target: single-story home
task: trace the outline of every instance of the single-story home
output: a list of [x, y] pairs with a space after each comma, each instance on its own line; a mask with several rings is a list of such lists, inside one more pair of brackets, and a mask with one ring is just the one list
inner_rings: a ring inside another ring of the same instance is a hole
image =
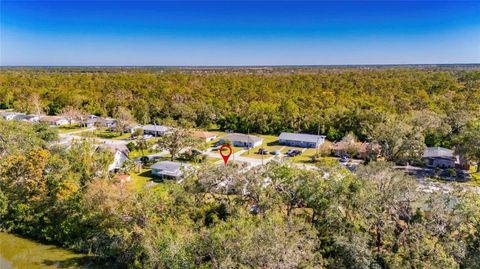
[[2, 112], [1, 115], [5, 120], [14, 120], [16, 116], [17, 117], [22, 115], [26, 115], [24, 113], [12, 112]]
[[119, 169], [122, 168], [124, 163], [128, 158], [129, 151], [127, 147], [124, 145], [110, 144], [106, 143], [101, 145], [96, 149], [99, 149], [113, 153], [114, 157], [114, 161], [109, 165], [108, 170], [110, 171], [114, 171]]
[[145, 125], [141, 127], [144, 130], [144, 134], [147, 134], [155, 136], [161, 136], [168, 132], [171, 128], [167, 126], [157, 125]]
[[160, 161], [151, 166], [151, 173], [155, 176], [162, 178], [177, 179], [181, 178], [183, 174], [182, 169], [186, 167], [186, 164], [180, 163], [181, 162], [165, 161]]
[[81, 122], [81, 127], [87, 127], [89, 128], [94, 127], [97, 122], [97, 119], [95, 118], [89, 118]]
[[201, 139], [205, 140], [207, 142], [215, 140], [217, 136], [214, 134], [209, 132], [201, 131], [195, 131], [193, 134], [193, 136], [198, 138]]
[[40, 118], [39, 116], [35, 115], [26, 115], [22, 114], [14, 117], [14, 120], [30, 122], [38, 122]]
[[43, 116], [39, 118], [39, 121], [42, 122], [47, 123], [52, 126], [60, 126], [69, 124], [69, 121], [66, 119], [62, 117], [56, 116]]
[[225, 143], [226, 140], [231, 141], [234, 146], [241, 147], [246, 147], [253, 148], [262, 145], [263, 142], [263, 138], [256, 136], [237, 133], [233, 133], [227, 135], [220, 140], [221, 143]]
[[427, 147], [424, 152], [423, 159], [428, 167], [433, 168], [455, 168], [456, 164], [459, 164], [459, 156], [455, 155], [454, 151], [446, 148], [438, 147]]
[[316, 148], [318, 147], [325, 142], [325, 136], [308, 134], [298, 133], [294, 133], [282, 132], [279, 137], [279, 143], [283, 145], [299, 147], [308, 148]]
[[96, 124], [101, 127], [114, 128], [116, 127], [117, 120], [112, 118], [101, 118], [97, 117], [96, 120]]

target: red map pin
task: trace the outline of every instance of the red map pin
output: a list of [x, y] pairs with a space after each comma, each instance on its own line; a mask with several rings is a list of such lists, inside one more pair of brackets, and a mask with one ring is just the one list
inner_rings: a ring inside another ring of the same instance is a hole
[[[225, 165], [227, 164], [228, 160], [232, 153], [233, 152], [231, 147], [227, 144], [225, 144], [221, 146], [219, 150], [220, 154], [222, 157], [224, 161]], [[229, 151], [227, 155], [226, 153], [224, 156], [223, 149], [225, 149], [226, 147]]]

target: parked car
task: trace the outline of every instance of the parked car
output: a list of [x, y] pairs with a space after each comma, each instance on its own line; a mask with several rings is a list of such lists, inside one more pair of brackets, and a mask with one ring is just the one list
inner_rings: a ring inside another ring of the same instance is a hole
[[145, 139], [145, 140], [153, 138], [153, 135], [150, 135], [146, 134], [148, 135], [143, 135], [143, 139]]
[[269, 152], [265, 149], [262, 148], [258, 150], [257, 154], [264, 155], [268, 155]]
[[280, 155], [281, 154], [280, 150], [275, 150], [270, 153], [273, 155]]
[[299, 150], [291, 149], [287, 151], [286, 154], [286, 155], [290, 157], [294, 157], [301, 154], [301, 151]]
[[472, 179], [472, 176], [468, 173], [462, 170], [458, 170], [460, 171], [457, 171], [457, 181], [459, 181], [463, 182], [468, 181]]
[[348, 157], [344, 155], [344, 156], [341, 157], [339, 161], [343, 163], [345, 163], [349, 161], [349, 158]]

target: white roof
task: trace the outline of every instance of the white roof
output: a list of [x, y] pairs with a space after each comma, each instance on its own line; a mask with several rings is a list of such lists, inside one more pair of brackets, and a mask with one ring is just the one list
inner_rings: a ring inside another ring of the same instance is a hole
[[285, 140], [296, 141], [312, 143], [319, 143], [319, 142], [323, 143], [325, 136], [300, 133], [294, 133], [282, 132], [279, 137], [280, 140]]
[[237, 133], [233, 133], [225, 136], [223, 139], [224, 140], [236, 141], [246, 143], [254, 143], [263, 141], [263, 138], [256, 136], [243, 134]]
[[455, 158], [454, 153], [454, 151], [446, 148], [438, 147], [427, 147], [424, 152], [423, 157], [426, 158]]
[[170, 127], [161, 125], [145, 125], [140, 127], [144, 130], [150, 131], [165, 132], [171, 129]]
[[158, 173], [161, 174], [171, 176], [180, 176], [181, 174], [180, 168], [184, 167], [186, 165], [184, 164], [179, 162], [165, 161], [160, 161], [151, 166], [152, 169], [159, 170]]

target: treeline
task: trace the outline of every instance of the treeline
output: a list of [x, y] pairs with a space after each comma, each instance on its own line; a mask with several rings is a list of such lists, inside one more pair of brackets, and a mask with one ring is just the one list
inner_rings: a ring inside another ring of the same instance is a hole
[[111, 157], [98, 152], [87, 141], [67, 147], [51, 144], [49, 132], [28, 124], [0, 121], [0, 229], [60, 245], [83, 252], [122, 267], [137, 268], [403, 268], [477, 268], [480, 263], [480, 200], [478, 194], [457, 190], [450, 193], [418, 193], [415, 180], [395, 170], [387, 163], [380, 162], [361, 167], [354, 174], [335, 163], [321, 163], [318, 171], [299, 170], [284, 163], [273, 163], [247, 171], [235, 165], [211, 167], [205, 166], [188, 175], [182, 183], [163, 182], [153, 187], [139, 187], [132, 183], [122, 183], [110, 178], [106, 170]]
[[200, 127], [209, 127], [215, 124], [222, 128], [244, 132], [277, 134], [282, 131], [301, 131], [317, 133], [318, 129], [333, 139], [341, 139], [347, 132], [352, 132], [362, 139], [368, 139], [368, 127], [380, 121], [387, 114], [399, 115], [406, 117], [419, 111], [431, 113], [448, 124], [454, 129], [459, 122], [478, 116], [480, 109], [480, 71], [441, 71], [409, 69], [367, 70], [348, 69], [332, 72], [326, 70], [317, 74], [206, 74], [186, 74], [174, 73], [164, 74], [152, 71], [113, 73], [76, 72], [64, 73], [57, 71], [8, 70], [2, 70], [0, 77], [0, 108], [14, 108], [20, 111], [31, 112], [43, 111], [52, 115], [61, 113], [63, 108], [72, 106], [89, 113], [106, 116], [114, 116], [119, 106], [129, 109], [139, 123], [162, 122], [169, 119], [189, 121]]

